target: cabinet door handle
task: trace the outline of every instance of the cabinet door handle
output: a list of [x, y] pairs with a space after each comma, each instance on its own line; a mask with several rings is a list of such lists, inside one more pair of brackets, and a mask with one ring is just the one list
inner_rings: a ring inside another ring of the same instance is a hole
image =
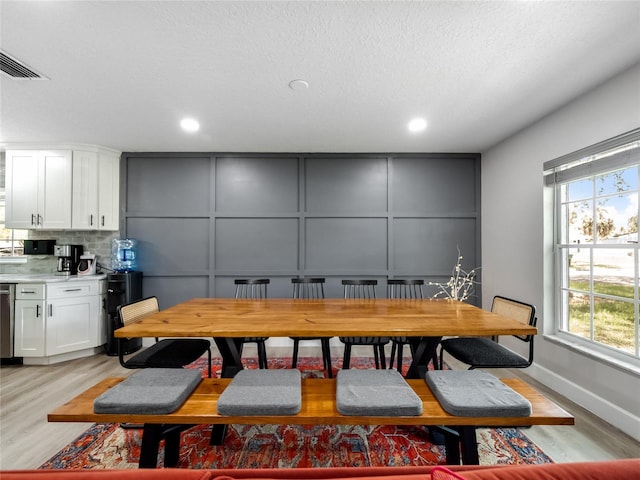
[[35, 225], [35, 214], [31, 214], [31, 225]]
[[104, 226], [105, 224], [105, 217], [103, 214], [101, 217], [101, 226]]
[[65, 289], [64, 292], [75, 292], [83, 290], [80, 288], [75, 288], [73, 289]]
[[90, 224], [92, 227], [93, 223], [93, 214], [90, 214]]
[[34, 290], [26, 290], [22, 289], [21, 292], [23, 294], [34, 294], [37, 292]]
[[43, 225], [43, 217], [39, 214], [37, 214], [37, 225]]
[[37, 319], [40, 315], [40, 305], [36, 305], [36, 317]]
[[49, 304], [49, 317], [52, 317], [53, 315], [52, 304]]

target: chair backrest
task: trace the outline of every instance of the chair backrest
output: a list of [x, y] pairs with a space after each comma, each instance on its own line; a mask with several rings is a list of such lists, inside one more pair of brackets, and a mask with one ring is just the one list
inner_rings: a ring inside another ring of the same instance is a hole
[[314, 278], [310, 277], [308, 278], [292, 278], [291, 282], [293, 285], [293, 299], [312, 299], [325, 298], [324, 289], [325, 278]]
[[[493, 300], [491, 311], [498, 314], [535, 327], [537, 322], [535, 306], [515, 300], [500, 296], [495, 296]], [[527, 342], [532, 340], [533, 336], [529, 335], [524, 336], [518, 335], [512, 335], [515, 337], [523, 341]]]
[[267, 298], [267, 285], [270, 284], [270, 279], [261, 278], [259, 279], [236, 279], [234, 282], [236, 286], [235, 297], [237, 299], [243, 298], [248, 299], [254, 299]]
[[342, 282], [344, 293], [344, 298], [376, 298], [375, 288], [377, 284], [377, 280], [366, 280], [359, 279], [355, 280], [342, 280]]
[[418, 279], [389, 279], [387, 282], [387, 297], [392, 298], [405, 299], [409, 298], [422, 299], [424, 298], [424, 280]]
[[157, 297], [153, 296], [117, 307], [117, 311], [121, 326], [125, 326], [136, 322], [150, 315], [159, 311]]

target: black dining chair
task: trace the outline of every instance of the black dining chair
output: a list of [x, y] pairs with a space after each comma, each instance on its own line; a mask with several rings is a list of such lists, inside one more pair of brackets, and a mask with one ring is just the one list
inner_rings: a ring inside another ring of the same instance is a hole
[[[235, 299], [262, 299], [267, 298], [267, 287], [270, 283], [270, 279], [264, 278], [256, 278], [252, 279], [234, 279], [235, 288]], [[248, 343], [255, 343], [257, 347], [259, 369], [268, 369], [266, 349], [266, 341], [269, 337], [245, 337], [241, 339], [241, 346]]]
[[[362, 346], [372, 346], [376, 368], [386, 369], [386, 363], [384, 346], [390, 342], [389, 337], [339, 337], [340, 341], [344, 344], [343, 364], [342, 368], [347, 369], [350, 367], [351, 350], [353, 345]], [[357, 279], [342, 280], [344, 295], [344, 299], [357, 299], [376, 299], [375, 287], [377, 286], [377, 280]]]
[[[128, 356], [124, 352], [124, 343], [127, 339], [118, 338], [117, 342], [119, 361], [122, 366], [129, 369], [154, 368], [181, 368], [193, 362], [206, 353], [208, 357], [208, 376], [212, 377], [211, 362], [211, 342], [205, 339], [177, 338], [156, 339], [156, 343], [138, 353]], [[159, 311], [157, 298], [153, 296], [117, 307], [117, 314], [118, 328], [130, 325], [150, 315]]]
[[[311, 277], [307, 278], [292, 278], [291, 282], [293, 285], [293, 299], [318, 299], [325, 298], [324, 288], [325, 278]], [[330, 346], [330, 337], [289, 337], [294, 341], [292, 357], [292, 368], [296, 368], [299, 354], [299, 341], [319, 340], [321, 345], [324, 369], [327, 371], [329, 379], [333, 377], [332, 368]]]
[[[440, 344], [440, 353], [439, 364], [441, 369], [443, 364], [443, 357], [444, 351], [461, 362], [469, 365], [469, 369], [482, 368], [526, 368], [532, 364], [534, 355], [534, 335], [512, 335], [517, 339], [528, 344], [528, 355], [524, 356], [498, 343], [499, 337], [458, 337], [442, 340]], [[501, 296], [494, 296], [491, 311], [500, 315], [514, 319], [522, 323], [535, 327], [537, 323], [536, 306]]]
[[[394, 299], [424, 299], [424, 280], [420, 279], [389, 279], [387, 282], [387, 298]], [[389, 368], [392, 369], [394, 364], [394, 360], [397, 350], [397, 369], [400, 373], [402, 370], [403, 346], [409, 344], [409, 339], [405, 336], [394, 336], [390, 338], [392, 345], [391, 353], [389, 363]]]

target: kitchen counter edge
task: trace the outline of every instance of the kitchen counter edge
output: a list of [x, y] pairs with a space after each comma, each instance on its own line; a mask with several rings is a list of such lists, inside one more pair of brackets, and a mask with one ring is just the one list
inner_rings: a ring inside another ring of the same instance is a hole
[[86, 275], [78, 275], [64, 276], [52, 274], [0, 274], [0, 282], [5, 284], [10, 283], [57, 283], [66, 282], [89, 281], [103, 280], [107, 278], [106, 274]]

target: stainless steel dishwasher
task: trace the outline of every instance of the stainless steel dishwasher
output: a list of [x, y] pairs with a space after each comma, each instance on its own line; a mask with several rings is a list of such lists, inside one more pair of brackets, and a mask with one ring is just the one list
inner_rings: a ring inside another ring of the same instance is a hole
[[0, 286], [0, 357], [3, 360], [14, 358], [14, 310], [15, 288], [15, 284], [2, 283]]

